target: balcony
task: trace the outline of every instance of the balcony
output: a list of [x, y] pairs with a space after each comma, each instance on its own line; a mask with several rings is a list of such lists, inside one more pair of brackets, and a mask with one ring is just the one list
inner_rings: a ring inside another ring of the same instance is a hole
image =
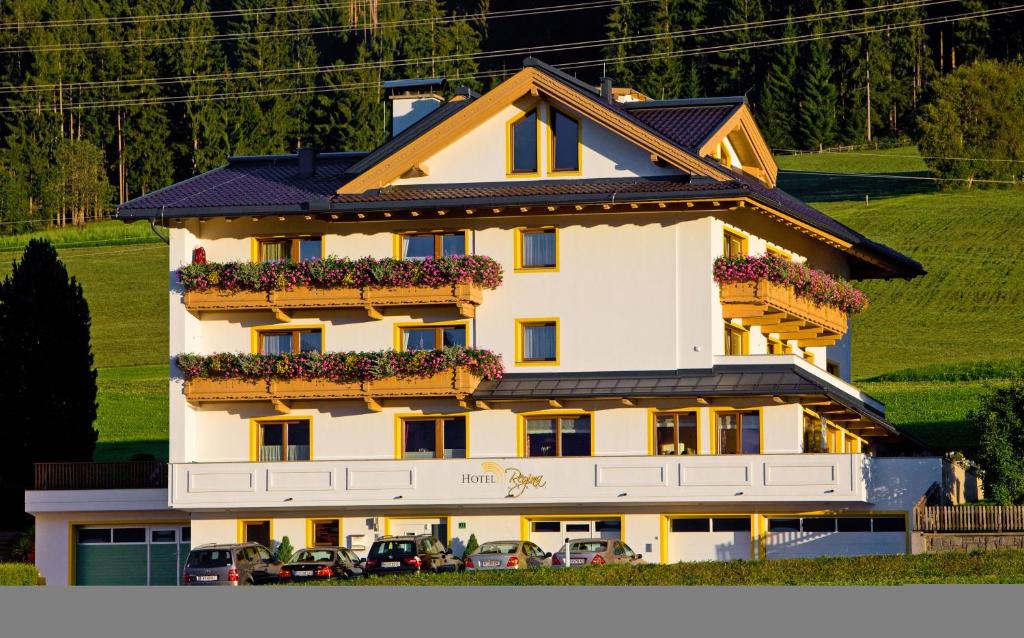
[[814, 503], [867, 504], [872, 460], [860, 454], [782, 454], [775, 455], [543, 458], [495, 458], [432, 460], [333, 460], [267, 463], [184, 463], [171, 465], [171, 507], [185, 509], [237, 507], [274, 507], [487, 506], [563, 505], [610, 506], [661, 503]]
[[159, 461], [101, 462], [58, 462], [36, 463], [34, 467], [34, 490], [42, 491], [57, 490], [145, 489], [166, 488], [168, 484], [167, 464]]
[[256, 291], [230, 291], [219, 289], [184, 292], [184, 302], [187, 310], [197, 315], [205, 311], [268, 311], [273, 313], [278, 320], [289, 321], [289, 313], [296, 310], [357, 308], [364, 309], [372, 319], [383, 319], [381, 309], [387, 307], [410, 306], [454, 306], [462, 317], [472, 318], [483, 299], [483, 287], [475, 283], [459, 283], [444, 287], [342, 288], [316, 288], [301, 286], [288, 290]]
[[800, 347], [834, 345], [847, 332], [848, 320], [847, 313], [835, 307], [817, 304], [808, 298], [796, 294], [793, 286], [781, 285], [765, 279], [749, 282], [723, 283], [719, 291], [723, 310], [723, 318], [727, 320], [740, 319], [745, 326], [760, 325], [763, 333], [777, 333], [782, 341], [796, 340]]

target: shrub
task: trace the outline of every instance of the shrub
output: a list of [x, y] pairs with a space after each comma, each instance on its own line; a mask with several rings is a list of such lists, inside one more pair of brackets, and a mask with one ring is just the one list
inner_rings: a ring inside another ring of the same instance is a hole
[[471, 534], [471, 535], [467, 541], [463, 555], [463, 559], [473, 554], [479, 548], [479, 544], [475, 534]]
[[0, 563], [0, 586], [34, 586], [43, 584], [43, 580], [35, 566], [35, 565], [27, 563]]
[[713, 264], [713, 275], [716, 282], [720, 284], [753, 282], [764, 279], [780, 285], [793, 286], [796, 295], [806, 298], [819, 305], [831, 306], [848, 313], [855, 314], [866, 309], [868, 302], [866, 295], [843, 280], [835, 278], [829, 274], [783, 258], [775, 255], [765, 254], [760, 256], [720, 257]]
[[983, 398], [980, 407], [968, 413], [968, 420], [971, 425], [973, 437], [977, 442], [977, 463], [984, 471], [984, 483], [987, 497], [1003, 505], [1024, 502], [1024, 378], [1016, 377], [1008, 387], [994, 389]]
[[288, 562], [294, 552], [294, 548], [291, 544], [288, 536], [283, 536], [280, 542], [277, 546], [275, 553], [277, 559], [283, 562]]

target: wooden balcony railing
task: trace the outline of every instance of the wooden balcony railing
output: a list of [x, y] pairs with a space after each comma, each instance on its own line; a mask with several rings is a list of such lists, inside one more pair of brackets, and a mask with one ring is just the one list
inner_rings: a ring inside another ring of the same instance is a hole
[[98, 462], [56, 462], [36, 463], [34, 467], [34, 490], [134, 489], [166, 488], [168, 483], [167, 474], [167, 463], [158, 461]]
[[834, 307], [819, 305], [804, 297], [795, 294], [792, 286], [780, 285], [764, 279], [753, 282], [721, 284], [720, 293], [724, 319], [729, 320], [738, 318], [747, 326], [760, 325], [762, 333], [777, 333], [782, 341], [796, 340], [800, 347], [833, 345], [847, 332], [848, 318], [846, 313]]
[[184, 393], [190, 403], [252, 401], [271, 401], [279, 412], [286, 413], [290, 410], [290, 401], [297, 400], [341, 399], [362, 399], [372, 411], [380, 411], [379, 399], [398, 398], [449, 397], [463, 400], [476, 389], [482, 379], [461, 368], [427, 377], [417, 378], [388, 378], [369, 381], [339, 382], [323, 379], [254, 380], [217, 378], [193, 379], [185, 382]]
[[993, 532], [1024, 531], [1024, 506], [955, 506], [919, 506], [914, 510], [915, 530], [925, 532], [951, 533], [958, 532]]
[[456, 307], [461, 316], [469, 318], [474, 317], [476, 307], [482, 302], [483, 288], [477, 284], [457, 284], [443, 287], [371, 288], [320, 288], [298, 287], [291, 290], [281, 290], [268, 292], [208, 290], [186, 292], [184, 298], [185, 308], [194, 313], [209, 311], [266, 310], [273, 312], [279, 320], [288, 321], [290, 311], [305, 309], [346, 308], [363, 308], [373, 319], [383, 319], [380, 307], [448, 305]]

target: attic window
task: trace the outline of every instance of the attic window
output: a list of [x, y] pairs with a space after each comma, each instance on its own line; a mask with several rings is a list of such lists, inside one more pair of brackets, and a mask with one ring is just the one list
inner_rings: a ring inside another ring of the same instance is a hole
[[581, 126], [578, 120], [552, 107], [550, 126], [551, 135], [550, 144], [550, 172], [568, 172], [577, 173], [580, 169], [581, 139]]
[[539, 156], [538, 131], [538, 113], [536, 107], [518, 118], [511, 121], [508, 128], [508, 173], [512, 175], [534, 175], [538, 174]]

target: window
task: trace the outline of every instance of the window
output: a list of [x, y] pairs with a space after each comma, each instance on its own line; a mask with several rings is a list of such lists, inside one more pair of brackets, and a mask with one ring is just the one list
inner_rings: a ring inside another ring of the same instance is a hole
[[150, 541], [152, 543], [175, 543], [177, 539], [177, 530], [171, 529], [169, 530], [152, 530]]
[[676, 414], [655, 414], [654, 437], [655, 444], [654, 453], [658, 455], [698, 454], [698, 424], [696, 411]]
[[578, 173], [580, 169], [581, 143], [581, 126], [578, 120], [554, 108], [550, 108], [550, 122], [549, 159], [551, 172], [561, 172]]
[[586, 534], [590, 533], [590, 523], [566, 523], [565, 528], [566, 533], [582, 533]]
[[97, 528], [79, 528], [77, 532], [79, 544], [88, 544], [111, 543], [111, 530], [108, 528], [95, 529]]
[[436, 258], [466, 255], [466, 231], [438, 232], [403, 234], [399, 236], [399, 245], [398, 258], [408, 260], [423, 260], [431, 258]]
[[784, 259], [788, 261], [792, 260], [792, 254], [785, 250], [779, 247], [772, 245], [767, 245], [767, 253]]
[[889, 517], [877, 517], [872, 519], [874, 532], [906, 532], [906, 520], [904, 516], [891, 516]]
[[525, 229], [516, 229], [515, 242], [516, 240], [515, 271], [549, 271], [558, 270], [557, 258], [558, 254], [557, 245], [558, 240], [557, 229], [553, 228]]
[[401, 420], [402, 448], [402, 459], [434, 459], [467, 458], [467, 448], [466, 419], [463, 415], [454, 417], [409, 418]]
[[256, 329], [257, 350], [259, 354], [275, 355], [287, 353], [318, 352], [322, 351], [322, 328], [295, 328], [279, 330]]
[[839, 532], [871, 532], [871, 519], [866, 517], [841, 517], [837, 519]]
[[112, 530], [113, 536], [113, 543], [146, 543], [146, 529], [142, 527], [132, 528], [115, 528]]
[[561, 531], [561, 525], [559, 521], [534, 521], [532, 524], [532, 529], [534, 533], [553, 532], [557, 533]]
[[312, 546], [317, 547], [335, 547], [340, 545], [340, 519], [331, 519], [315, 520], [311, 521], [311, 536]]
[[767, 337], [768, 354], [775, 355], [792, 354], [792, 347], [777, 338], [771, 337]]
[[724, 517], [712, 519], [712, 523], [713, 531], [718, 532], [744, 532], [749, 533], [751, 529], [749, 517]]
[[706, 533], [710, 531], [710, 518], [679, 518], [671, 520], [671, 531], [677, 533]]
[[803, 519], [802, 523], [804, 532], [832, 533], [836, 531], [836, 519], [829, 517], [809, 517]]
[[723, 255], [728, 258], [735, 258], [747, 255], [747, 241], [745, 237], [737, 233], [725, 229], [723, 236]]
[[604, 533], [616, 533], [621, 531], [621, 520], [617, 519], [610, 520], [600, 520], [594, 521], [594, 531], [599, 534]]
[[284, 261], [294, 262], [308, 260], [322, 257], [322, 237], [297, 237], [295, 238], [265, 238], [257, 239], [255, 261], [263, 262]]
[[759, 412], [732, 412], [717, 414], [717, 432], [718, 454], [760, 454], [760, 432], [761, 426]]
[[839, 377], [841, 376], [841, 367], [839, 363], [831, 360], [827, 360], [826, 365], [826, 369], [828, 373], [834, 376]]
[[451, 325], [405, 326], [399, 326], [400, 336], [399, 349], [405, 351], [422, 350], [432, 350], [456, 346], [465, 347], [467, 342], [466, 336], [467, 328], [466, 324], [455, 324]]
[[553, 416], [525, 417], [526, 445], [526, 457], [570, 457], [591, 455], [591, 415]]
[[507, 172], [511, 175], [536, 175], [539, 171], [539, 143], [538, 112], [535, 108], [509, 123], [508, 144]]
[[800, 532], [800, 518], [772, 518], [768, 520], [768, 531], [773, 532]]
[[748, 346], [748, 331], [742, 327], [726, 322], [725, 326], [724, 341], [724, 355], [731, 356], [745, 355], [749, 353]]
[[272, 536], [271, 529], [271, 524], [269, 520], [252, 520], [241, 522], [241, 542], [255, 542], [265, 546], [270, 546]]
[[516, 359], [517, 364], [533, 365], [558, 364], [558, 321], [554, 319], [531, 319], [529, 320], [517, 320]]
[[256, 460], [263, 462], [296, 461], [306, 461], [311, 459], [311, 428], [309, 420], [281, 420], [281, 421], [257, 422], [258, 448], [258, 456]]
[[812, 413], [805, 411], [803, 423], [803, 451], [806, 453], [821, 453], [827, 450], [823, 428], [825, 427], [820, 417]]

